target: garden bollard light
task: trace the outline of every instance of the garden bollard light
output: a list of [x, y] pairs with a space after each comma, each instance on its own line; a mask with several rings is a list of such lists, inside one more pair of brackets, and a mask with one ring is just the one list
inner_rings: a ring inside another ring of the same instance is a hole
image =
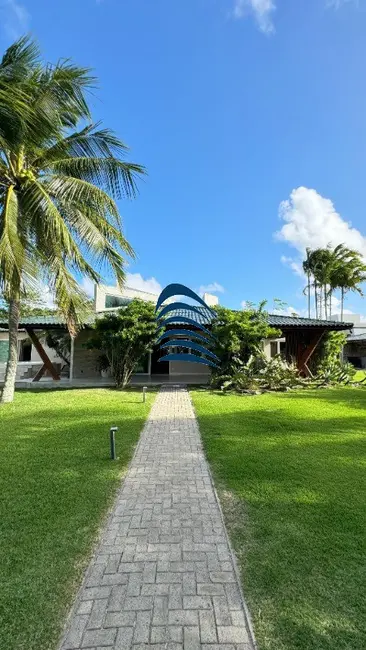
[[145, 385], [143, 388], [143, 403], [147, 402], [146, 401], [146, 394], [147, 388]]
[[110, 449], [111, 457], [112, 461], [117, 459], [116, 455], [115, 438], [115, 434], [117, 430], [118, 432], [118, 428], [119, 427], [115, 426], [110, 428]]

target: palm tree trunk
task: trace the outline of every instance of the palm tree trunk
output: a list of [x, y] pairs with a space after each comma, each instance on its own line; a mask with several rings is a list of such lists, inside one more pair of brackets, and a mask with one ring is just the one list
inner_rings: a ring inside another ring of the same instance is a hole
[[344, 287], [341, 287], [341, 321], [343, 321], [343, 317], [344, 303]]
[[318, 319], [318, 305], [317, 288], [317, 284], [315, 280], [314, 284], [314, 288], [315, 304], [315, 311], [316, 319]]
[[20, 313], [20, 301], [17, 299], [9, 301], [9, 345], [8, 360], [6, 370], [4, 385], [1, 397], [1, 403], [5, 403], [12, 402], [14, 398], [14, 394], [18, 356], [18, 328]]
[[308, 283], [308, 318], [312, 317], [311, 316], [311, 285], [310, 278], [311, 276], [309, 262], [309, 255], [310, 251], [307, 247], [306, 251], [307, 253], [307, 263], [308, 271], [307, 275]]
[[327, 284], [324, 284], [324, 300], [325, 316], [325, 320], [329, 319], [328, 318], [328, 314], [327, 297]]

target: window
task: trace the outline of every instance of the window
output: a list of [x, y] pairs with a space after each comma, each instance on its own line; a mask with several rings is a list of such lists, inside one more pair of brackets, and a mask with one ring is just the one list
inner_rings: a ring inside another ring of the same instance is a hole
[[0, 340], [0, 363], [6, 363], [8, 358], [8, 355], [9, 345], [7, 340]]
[[278, 353], [278, 345], [277, 341], [271, 341], [270, 346], [270, 354], [271, 358], [274, 358]]
[[19, 361], [23, 362], [27, 362], [31, 361], [32, 343], [27, 339], [20, 341], [20, 344]]
[[105, 308], [115, 308], [127, 305], [130, 301], [126, 298], [125, 297], [107, 294], [105, 297]]

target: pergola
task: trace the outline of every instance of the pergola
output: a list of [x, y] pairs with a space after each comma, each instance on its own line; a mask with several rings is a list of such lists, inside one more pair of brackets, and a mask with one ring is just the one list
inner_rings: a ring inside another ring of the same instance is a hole
[[[44, 375], [47, 370], [54, 381], [60, 381], [60, 374], [56, 366], [53, 364], [44, 348], [37, 332], [51, 330], [67, 330], [66, 322], [65, 324], [59, 316], [36, 316], [32, 317], [25, 317], [20, 320], [19, 325], [19, 330], [24, 330], [28, 335], [31, 341], [38, 353], [43, 363], [31, 382], [38, 382]], [[0, 321], [0, 328], [8, 329], [8, 325], [7, 321]]]
[[317, 319], [302, 318], [295, 316], [282, 316], [270, 314], [268, 319], [271, 326], [280, 329], [286, 341], [285, 355], [288, 361], [295, 361], [300, 372], [307, 377], [312, 375], [309, 365], [310, 360], [326, 332], [333, 331], [346, 331], [352, 329], [353, 323], [347, 322], [325, 321]]

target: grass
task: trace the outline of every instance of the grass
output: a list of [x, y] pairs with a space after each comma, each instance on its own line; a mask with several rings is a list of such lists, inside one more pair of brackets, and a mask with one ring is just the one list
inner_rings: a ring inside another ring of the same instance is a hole
[[[154, 397], [150, 393], [145, 404], [141, 404], [141, 392], [121, 392], [105, 389], [84, 390], [34, 391], [17, 393], [14, 404], [0, 406], [0, 647], [9, 650], [48, 650], [56, 648], [63, 621], [79, 584], [104, 515], [111, 504], [121, 477], [125, 470]], [[116, 443], [119, 460], [114, 462], [109, 459], [109, 428], [112, 424], [119, 426]]]
[[259, 650], [366, 650], [366, 533], [366, 391], [362, 389], [343, 388], [339, 389], [246, 397], [196, 391], [191, 392], [199, 420], [207, 456], [216, 479], [232, 541], [239, 558], [245, 592], [253, 618]]

